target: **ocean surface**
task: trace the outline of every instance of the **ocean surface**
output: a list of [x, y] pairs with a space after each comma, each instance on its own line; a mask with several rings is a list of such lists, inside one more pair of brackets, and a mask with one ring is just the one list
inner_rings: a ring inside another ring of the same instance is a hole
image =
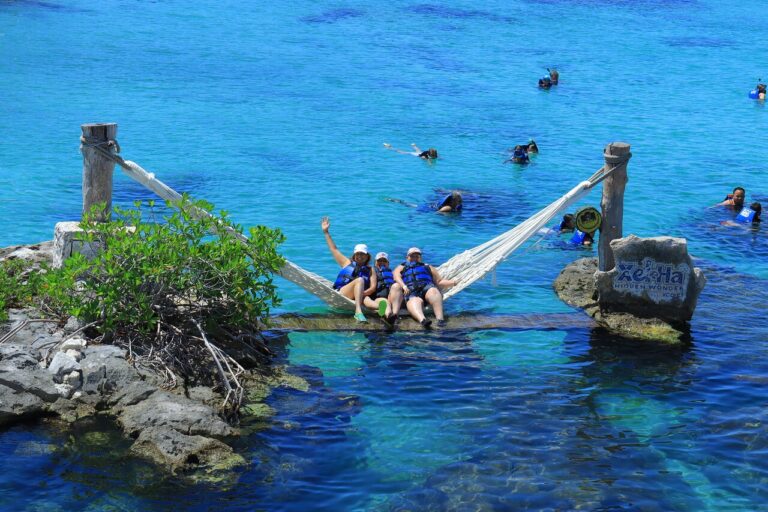
[[[377, 510], [626, 510], [705, 511], [768, 510], [768, 325], [768, 247], [766, 230], [723, 226], [731, 214], [712, 207], [737, 185], [747, 188], [747, 200], [768, 203], [766, 172], [766, 105], [746, 97], [759, 78], [768, 78], [763, 45], [768, 38], [768, 12], [762, 0], [612, 0], [269, 2], [8, 1], [0, 0], [0, 247], [51, 239], [55, 222], [79, 219], [81, 204], [80, 124], [116, 121], [122, 153], [176, 189], [212, 202], [241, 224], [280, 227], [288, 238], [280, 250], [293, 262], [332, 279], [337, 270], [323, 240], [319, 218], [329, 215], [333, 237], [345, 253], [361, 241], [398, 259], [414, 244], [437, 264], [512, 227], [591, 175], [603, 162], [603, 146], [616, 140], [632, 144], [624, 223], [625, 234], [682, 236], [708, 280], [691, 325], [691, 343], [681, 349], [649, 348], [585, 328], [362, 334], [295, 333], [281, 356], [312, 385], [308, 392], [279, 388], [269, 400], [275, 418], [239, 439], [236, 448], [252, 464], [228, 482], [194, 484], [180, 477], [159, 476], [150, 465], [125, 455], [129, 443], [110, 424], [84, 424], [66, 435], [47, 425], [20, 425], [0, 433], [0, 507], [4, 510]], [[549, 240], [533, 241], [499, 266], [495, 280], [480, 281], [448, 302], [447, 313], [520, 314], [579, 313], [559, 302], [550, 285], [568, 262], [596, 252]], [[323, 312], [326, 305], [290, 283], [280, 281], [281, 312]], [[390, 199], [426, 206], [452, 188], [465, 191], [465, 210], [460, 216], [440, 216]], [[153, 196], [116, 170], [114, 199], [120, 206]], [[504, 164], [508, 147], [535, 138], [542, 152], [527, 166]], [[383, 149], [383, 142], [408, 150], [410, 143], [437, 148], [441, 157], [435, 164]], [[535, 87], [548, 66], [560, 70], [560, 85], [544, 92]], [[599, 205], [598, 191], [582, 203]]]

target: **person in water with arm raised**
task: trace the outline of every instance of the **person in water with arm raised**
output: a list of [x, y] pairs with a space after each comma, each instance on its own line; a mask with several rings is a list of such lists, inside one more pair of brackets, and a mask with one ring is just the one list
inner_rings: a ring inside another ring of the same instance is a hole
[[354, 301], [355, 305], [355, 311], [354, 318], [359, 322], [367, 322], [362, 310], [364, 298], [375, 293], [377, 286], [376, 276], [369, 265], [371, 257], [366, 244], [359, 244], [355, 246], [352, 256], [348, 258], [339, 251], [329, 232], [330, 226], [330, 221], [328, 217], [323, 217], [321, 221], [321, 227], [331, 254], [342, 269], [339, 273], [333, 287], [342, 295]]
[[383, 144], [386, 149], [394, 151], [401, 154], [407, 154], [411, 155], [416, 156], [425, 160], [434, 160], [438, 158], [438, 151], [434, 148], [430, 148], [427, 150], [422, 151], [415, 143], [410, 144], [414, 151], [407, 151], [392, 147], [388, 142]]
[[723, 206], [731, 209], [735, 211], [740, 211], [744, 208], [745, 196], [745, 189], [741, 187], [735, 187], [732, 193], [727, 195], [724, 201], [714, 206]]
[[[445, 325], [443, 310], [443, 299], [439, 287], [449, 287], [455, 285], [455, 281], [442, 278], [434, 267], [422, 262], [420, 249], [413, 247], [407, 251], [407, 260], [401, 264], [394, 270], [393, 275], [395, 282], [400, 285], [402, 292], [405, 296], [406, 306], [409, 312], [414, 319], [427, 329], [431, 326], [431, 321], [426, 318], [423, 311], [425, 300], [432, 308], [439, 326]], [[395, 301], [392, 305], [395, 310], [399, 310], [401, 297], [394, 296]]]

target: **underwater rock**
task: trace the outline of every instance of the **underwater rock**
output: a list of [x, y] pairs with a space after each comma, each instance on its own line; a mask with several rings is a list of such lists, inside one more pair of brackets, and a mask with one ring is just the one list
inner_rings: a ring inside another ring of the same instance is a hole
[[564, 268], [555, 280], [553, 286], [560, 299], [568, 304], [582, 309], [601, 326], [614, 333], [627, 338], [638, 340], [659, 342], [669, 344], [676, 344], [682, 342], [685, 336], [685, 332], [660, 319], [654, 318], [643, 318], [627, 313], [602, 311], [596, 298], [595, 281], [595, 274], [598, 270], [598, 263], [597, 258], [583, 258], [573, 262]]
[[170, 466], [171, 470], [187, 469], [191, 467], [196, 469], [202, 467], [229, 470], [248, 464], [242, 457], [234, 453], [229, 446], [218, 440], [196, 435], [187, 435], [173, 429], [152, 427], [142, 431], [130, 450], [140, 456], [151, 460], [158, 464]]

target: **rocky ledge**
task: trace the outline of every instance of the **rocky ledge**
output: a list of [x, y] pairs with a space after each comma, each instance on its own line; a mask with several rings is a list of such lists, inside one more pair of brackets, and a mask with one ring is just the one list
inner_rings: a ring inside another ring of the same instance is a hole
[[[213, 475], [245, 465], [247, 461], [226, 443], [241, 431], [224, 420], [219, 406], [223, 403], [223, 396], [208, 387], [167, 389], [160, 376], [134, 366], [123, 349], [109, 344], [96, 344], [83, 335], [83, 326], [73, 317], [63, 327], [53, 321], [40, 319], [34, 310], [9, 310], [9, 322], [0, 326], [0, 428], [39, 417], [55, 417], [68, 424], [91, 416], [104, 415], [112, 418], [127, 436], [134, 440], [131, 450], [135, 455], [148, 459], [173, 472], [194, 471], [197, 478], [201, 472]], [[268, 370], [256, 369], [244, 378], [249, 399], [242, 411], [254, 424], [271, 415], [271, 409], [262, 403], [274, 387], [287, 386], [306, 391], [307, 383], [276, 366]], [[0, 259], [22, 258], [37, 263], [50, 262], [52, 243], [46, 243], [0, 249]]]
[[657, 318], [644, 318], [621, 312], [606, 312], [601, 309], [596, 297], [595, 278], [595, 273], [598, 269], [598, 258], [583, 258], [573, 262], [564, 268], [553, 283], [554, 288], [559, 297], [568, 304], [582, 309], [601, 326], [614, 333], [627, 338], [643, 341], [650, 341], [668, 344], [678, 344], [684, 341], [687, 335], [684, 329]]

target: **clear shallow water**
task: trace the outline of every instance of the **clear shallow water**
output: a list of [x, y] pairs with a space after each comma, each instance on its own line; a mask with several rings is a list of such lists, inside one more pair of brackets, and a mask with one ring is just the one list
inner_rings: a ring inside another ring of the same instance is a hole
[[[709, 280], [692, 325], [692, 346], [680, 351], [646, 351], [585, 329], [378, 336], [295, 333], [284, 357], [314, 385], [308, 393], [280, 389], [269, 402], [278, 414], [266, 430], [244, 437], [237, 448], [254, 462], [235, 486], [211, 487], [152, 477], [148, 466], [109, 451], [119, 440], [82, 432], [70, 446], [48, 427], [17, 427], [0, 435], [0, 484], [5, 509], [144, 509], [397, 510], [490, 509], [759, 510], [766, 501], [766, 332], [763, 308], [768, 272], [766, 234], [721, 226], [725, 213], [706, 209], [737, 185], [746, 186], [749, 200], [768, 198], [764, 169], [765, 106], [747, 99], [747, 92], [766, 71], [758, 48], [768, 35], [768, 19], [760, 2], [658, 1], [548, 1], [446, 4], [414, 2], [253, 6], [238, 3], [0, 2], [0, 87], [5, 115], [0, 116], [0, 246], [50, 239], [54, 222], [77, 218], [80, 207], [80, 123], [117, 121], [123, 153], [180, 190], [214, 202], [241, 223], [280, 226], [288, 236], [283, 254], [301, 265], [331, 277], [335, 271], [318, 228], [320, 216], [331, 215], [333, 235], [342, 249], [362, 241], [397, 255], [418, 244], [434, 263], [498, 234], [562, 194], [602, 165], [602, 146], [617, 139], [632, 144], [626, 200], [625, 233], [683, 235]], [[497, 273], [498, 288], [481, 281], [449, 303], [448, 312], [540, 313], [569, 311], [551, 292], [551, 281], [566, 263], [591, 251], [563, 250], [544, 242], [517, 252]], [[385, 200], [392, 197], [419, 204], [435, 201], [441, 188], [470, 191], [462, 217], [440, 217]], [[534, 136], [542, 151], [527, 168], [501, 164], [507, 148]], [[434, 165], [382, 150], [381, 144], [435, 146], [443, 158]], [[324, 305], [288, 283], [281, 285], [285, 311], [318, 311]], [[122, 205], [147, 195], [141, 188], [118, 175], [114, 199]], [[534, 85], [548, 65], [560, 69], [561, 85], [547, 93]]]

